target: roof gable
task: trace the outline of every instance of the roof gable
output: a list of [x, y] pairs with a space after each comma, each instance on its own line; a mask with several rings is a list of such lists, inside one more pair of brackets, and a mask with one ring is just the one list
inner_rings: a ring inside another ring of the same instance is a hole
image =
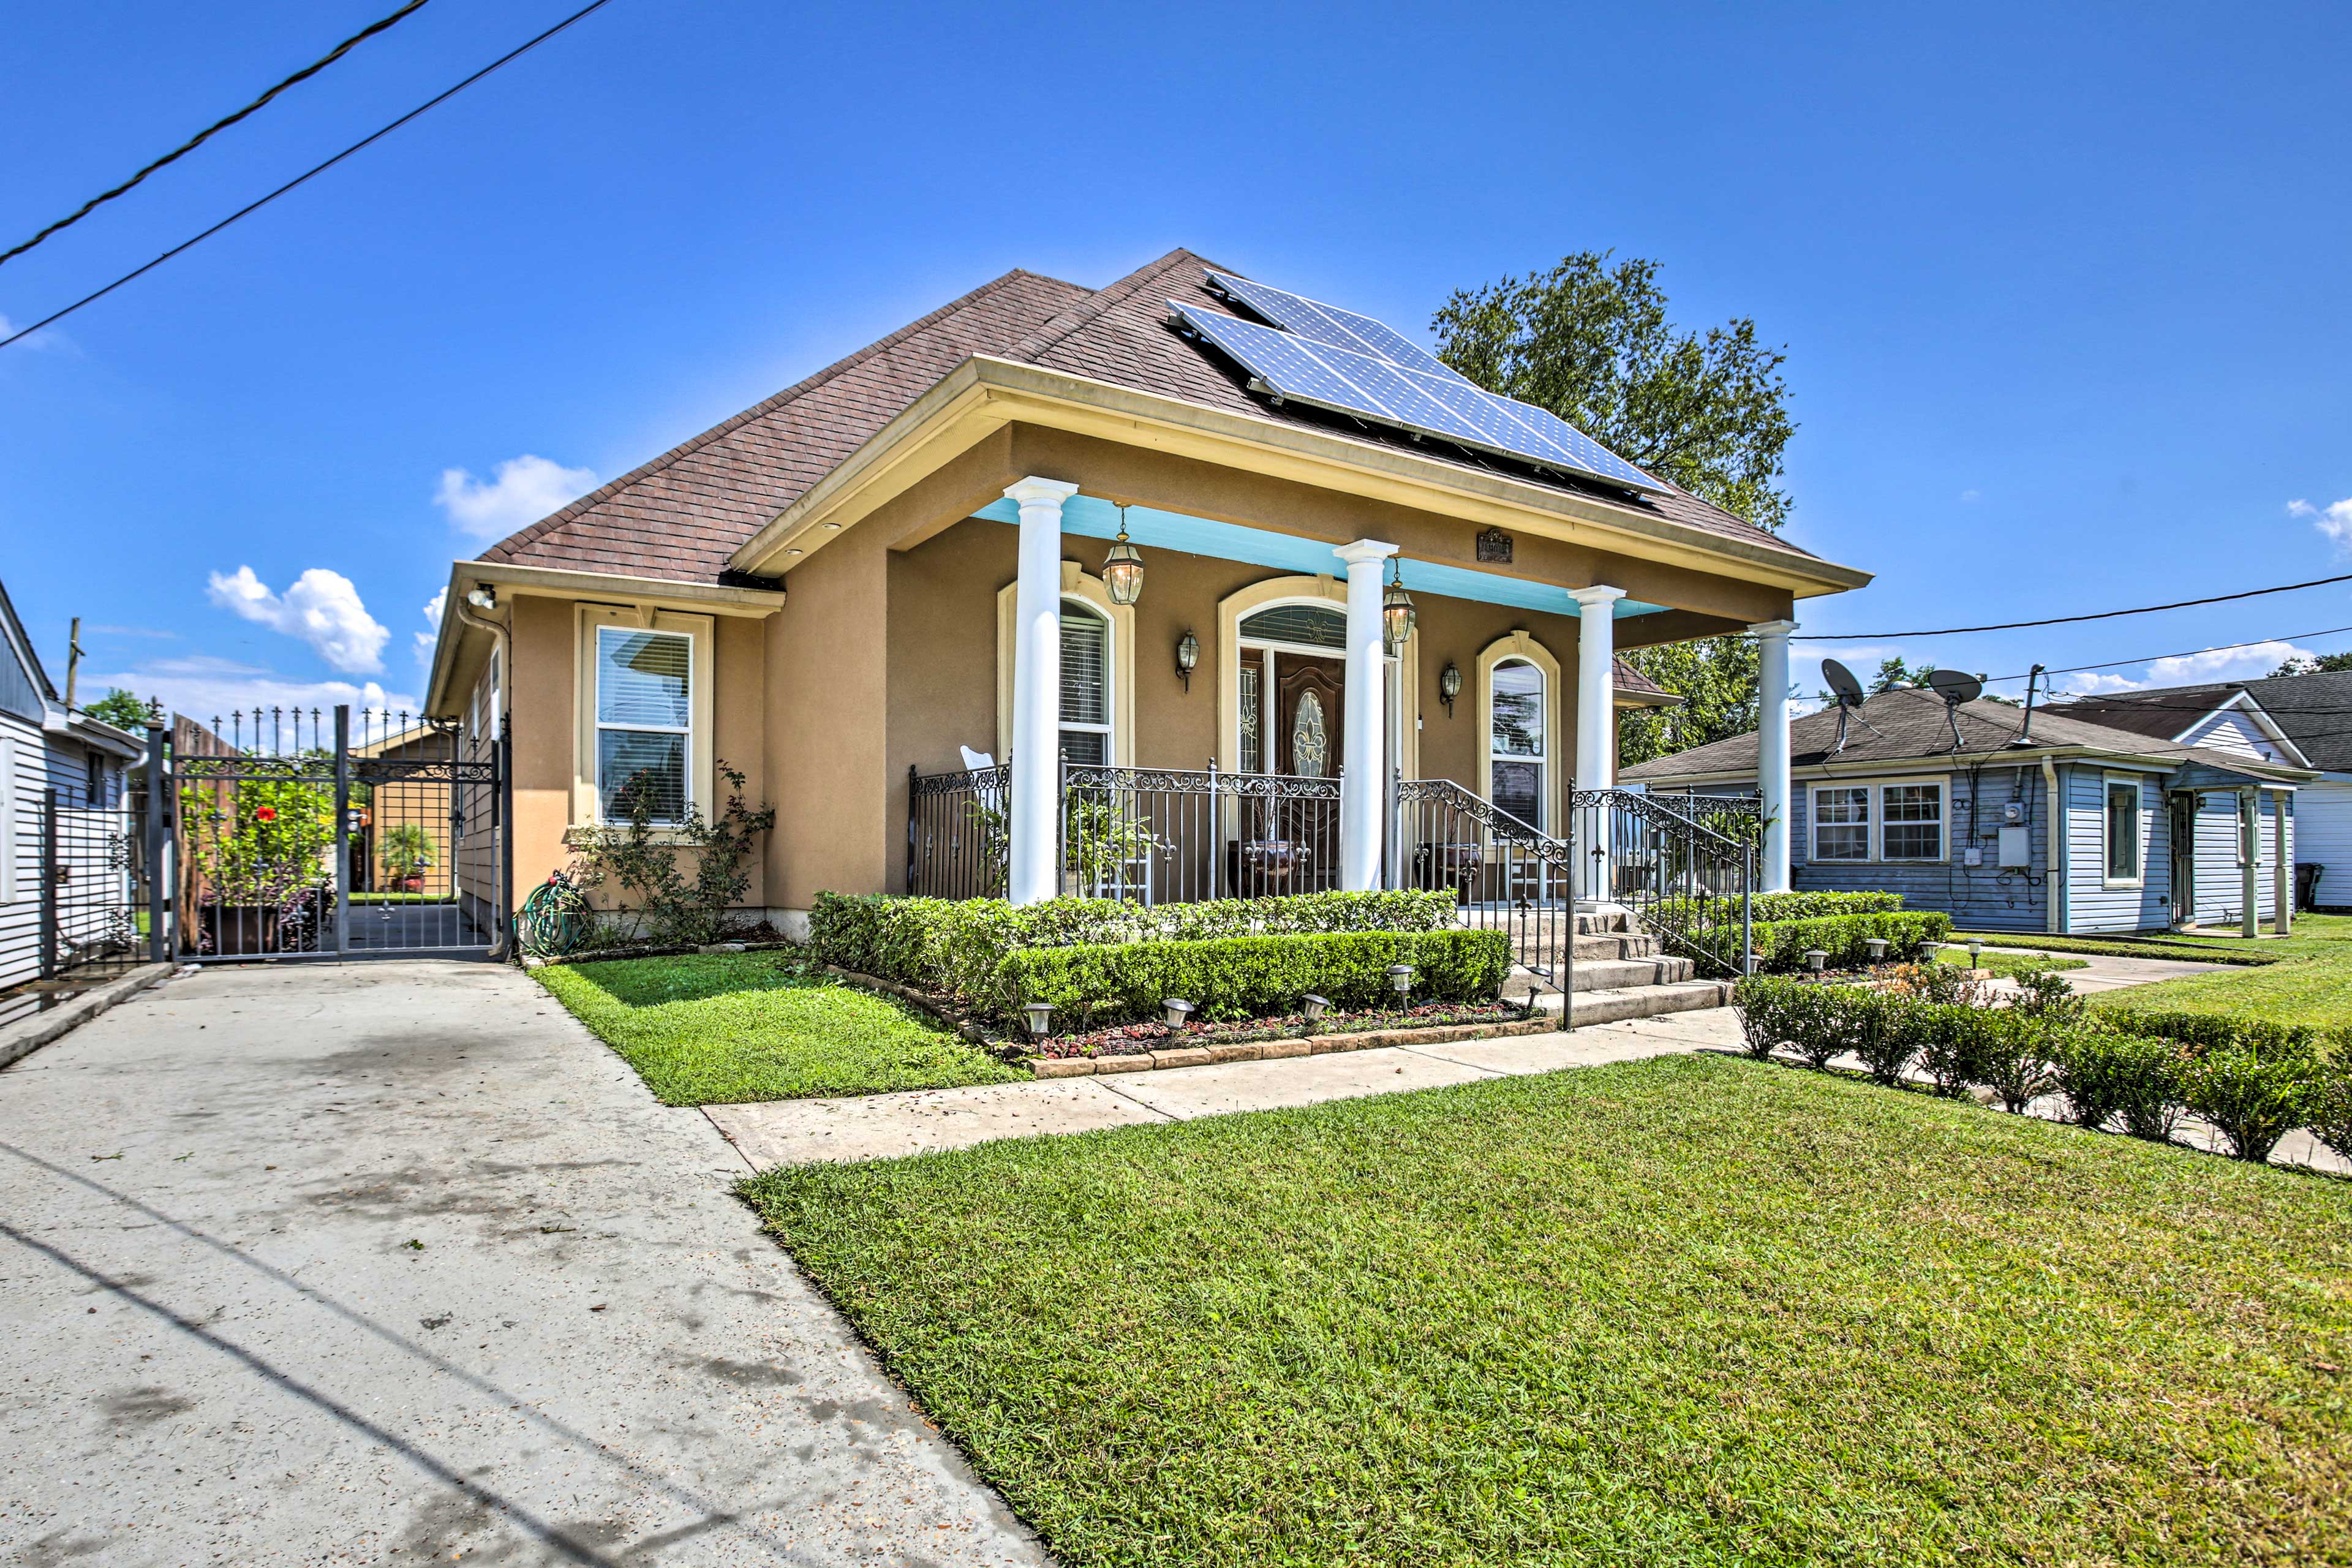
[[[1248, 393], [1238, 381], [1165, 324], [1169, 300], [1235, 315], [1202, 286], [1208, 268], [1240, 275], [1181, 247], [1099, 290], [1023, 271], [1011, 272], [668, 451], [483, 552], [487, 562], [675, 581], [716, 583], [736, 551], [970, 357], [990, 356], [1277, 424], [1302, 426], [1371, 445], [1406, 447], [1420, 458], [1455, 462], [1440, 449], [1293, 404], [1277, 407]], [[1810, 553], [1687, 493], [1637, 498], [1570, 480], [1547, 487], [1584, 493], [1615, 507], [1813, 561]], [[1465, 455], [1460, 467], [1490, 470], [1494, 465]]]

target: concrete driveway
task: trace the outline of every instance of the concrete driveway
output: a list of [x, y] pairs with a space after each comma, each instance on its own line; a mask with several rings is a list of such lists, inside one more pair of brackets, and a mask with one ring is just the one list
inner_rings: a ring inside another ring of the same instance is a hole
[[1043, 1555], [727, 1191], [747, 1168], [700, 1112], [657, 1107], [631, 1071], [519, 973], [483, 964], [388, 963], [207, 973], [166, 983], [0, 1074], [0, 1302], [8, 1349], [0, 1390], [0, 1560], [28, 1565], [342, 1563], [965, 1564], [1043, 1563]]

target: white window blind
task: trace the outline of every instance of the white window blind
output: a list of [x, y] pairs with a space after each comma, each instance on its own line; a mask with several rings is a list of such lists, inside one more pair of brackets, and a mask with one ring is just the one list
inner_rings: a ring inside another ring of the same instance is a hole
[[1060, 743], [1071, 762], [1099, 765], [1108, 763], [1110, 731], [1109, 689], [1109, 626], [1103, 617], [1079, 601], [1064, 601], [1061, 618]]
[[688, 771], [691, 737], [692, 638], [681, 634], [605, 626], [598, 628], [596, 672], [597, 785], [601, 813], [606, 820], [622, 820], [630, 815], [623, 795], [634, 786], [648, 793], [653, 821], [673, 824], [684, 818], [688, 803]]

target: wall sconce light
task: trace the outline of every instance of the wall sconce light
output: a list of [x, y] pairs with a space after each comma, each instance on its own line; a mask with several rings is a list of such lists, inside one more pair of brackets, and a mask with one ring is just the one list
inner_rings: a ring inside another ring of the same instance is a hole
[[1410, 596], [1402, 584], [1401, 560], [1391, 559], [1393, 575], [1383, 599], [1383, 636], [1387, 652], [1391, 658], [1399, 655], [1417, 625], [1417, 612]]
[[1129, 606], [1139, 601], [1143, 583], [1143, 562], [1139, 552], [1129, 540], [1126, 525], [1127, 506], [1118, 507], [1120, 518], [1119, 531], [1107, 555], [1102, 574], [1108, 594], [1115, 605]]
[[1454, 705], [1460, 692], [1463, 682], [1462, 675], [1456, 664], [1450, 659], [1440, 673], [1438, 685], [1439, 694], [1450, 719], [1453, 715]]
[[1200, 653], [1200, 644], [1194, 633], [1188, 628], [1176, 646], [1175, 656], [1176, 668], [1184, 684], [1184, 689], [1188, 693], [1190, 675], [1197, 666]]

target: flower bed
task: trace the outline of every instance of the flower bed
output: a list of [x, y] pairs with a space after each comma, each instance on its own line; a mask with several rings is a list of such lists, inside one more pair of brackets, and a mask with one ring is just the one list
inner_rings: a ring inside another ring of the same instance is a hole
[[1431, 1003], [1412, 1007], [1325, 1015], [1318, 1022], [1298, 1014], [1233, 1022], [1191, 1023], [1173, 1027], [1162, 1022], [1146, 1022], [1054, 1037], [1033, 1047], [1032, 1057], [1042, 1059], [1125, 1056], [1194, 1047], [1212, 1047], [1290, 1037], [1308, 1037], [1466, 1024], [1512, 1023], [1530, 1016], [1523, 1005], [1499, 1002]]

